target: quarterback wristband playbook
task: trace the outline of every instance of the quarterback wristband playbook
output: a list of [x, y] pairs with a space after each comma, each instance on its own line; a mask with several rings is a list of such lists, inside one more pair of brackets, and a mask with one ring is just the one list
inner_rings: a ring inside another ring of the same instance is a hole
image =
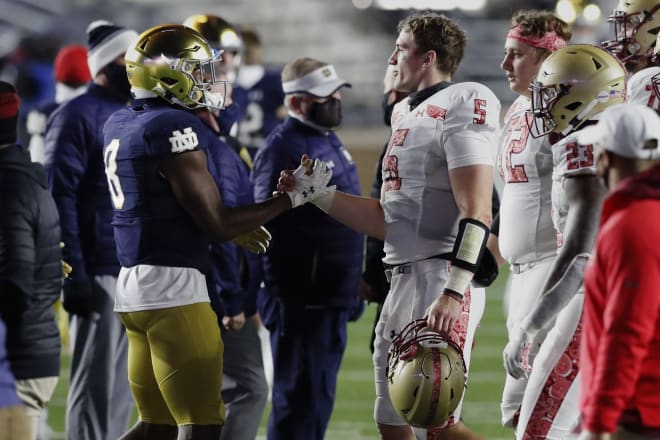
[[444, 288], [456, 296], [462, 298], [469, 286], [474, 275], [478, 270], [480, 261], [486, 247], [489, 234], [489, 228], [483, 223], [475, 219], [465, 218], [460, 221], [457, 236], [452, 253], [452, 267], [448, 275], [448, 279]]

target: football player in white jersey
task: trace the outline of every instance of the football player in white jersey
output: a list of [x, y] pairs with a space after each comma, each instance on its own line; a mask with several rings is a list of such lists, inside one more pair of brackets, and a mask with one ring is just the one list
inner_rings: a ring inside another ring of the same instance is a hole
[[[391, 287], [376, 329], [374, 359], [376, 387], [375, 419], [382, 440], [411, 440], [415, 438], [412, 428], [395, 410], [388, 392], [387, 361], [392, 339], [412, 320], [425, 318], [430, 329], [438, 331], [461, 347], [468, 368], [474, 334], [485, 307], [485, 291], [470, 282], [480, 264], [489, 234], [494, 166], [499, 125], [500, 102], [488, 88], [478, 83], [452, 83], [451, 78], [462, 58], [466, 39], [464, 32], [450, 19], [437, 13], [427, 12], [408, 16], [400, 22], [394, 51], [388, 61], [396, 70], [395, 89], [411, 93], [394, 107], [392, 118], [392, 134], [382, 163], [383, 183], [380, 199], [352, 196], [336, 191], [316, 204], [337, 220], [363, 233], [384, 240], [385, 263], [391, 278]], [[429, 430], [425, 439], [477, 439], [482, 437], [467, 428], [460, 418], [461, 404], [444, 424]], [[285, 190], [295, 179], [286, 174], [280, 178], [280, 190]]]
[[555, 52], [544, 61], [532, 86], [532, 107], [534, 118], [530, 127], [533, 136], [548, 134], [553, 142], [552, 215], [557, 234], [559, 250], [539, 299], [528, 314], [520, 322], [520, 327], [505, 349], [505, 367], [511, 376], [520, 377], [530, 372], [524, 367], [528, 349], [536, 334], [554, 319], [556, 323], [548, 333], [534, 361], [522, 404], [516, 435], [516, 439], [571, 439], [579, 420], [577, 403], [579, 385], [578, 362], [580, 327], [583, 298], [581, 287], [586, 261], [595, 241], [600, 211], [605, 189], [596, 176], [592, 145], [580, 145], [576, 139], [578, 130], [592, 123], [605, 108], [623, 102], [625, 95], [625, 69], [617, 59], [605, 50], [589, 45], [570, 45]]
[[619, 0], [618, 4], [607, 20], [612, 23], [613, 38], [602, 42], [601, 46], [615, 55], [624, 63], [627, 70], [632, 76], [628, 79], [627, 94], [627, 101], [645, 105], [657, 111], [660, 111], [660, 96], [653, 85], [653, 81], [660, 81], [660, 59], [654, 56], [654, 50], [659, 48], [657, 42], [660, 37], [660, 0]]
[[[508, 261], [511, 272], [508, 287], [507, 329], [510, 337], [515, 333], [522, 318], [526, 315], [541, 293], [541, 289], [556, 256], [557, 249], [556, 236], [551, 217], [552, 158], [551, 146], [547, 136], [536, 138], [530, 136], [528, 122], [531, 115], [531, 92], [529, 87], [544, 60], [553, 52], [565, 46], [572, 35], [568, 25], [549, 11], [520, 11], [513, 16], [504, 49], [505, 55], [500, 67], [506, 72], [511, 90], [519, 94], [507, 112], [500, 138], [500, 148], [497, 165], [504, 184], [499, 215], [500, 222], [498, 243], [501, 254]], [[527, 381], [526, 377], [514, 378], [507, 374], [501, 405], [503, 426], [515, 428]], [[531, 346], [528, 357], [531, 362], [545, 336], [546, 329], [542, 329], [537, 334]]]

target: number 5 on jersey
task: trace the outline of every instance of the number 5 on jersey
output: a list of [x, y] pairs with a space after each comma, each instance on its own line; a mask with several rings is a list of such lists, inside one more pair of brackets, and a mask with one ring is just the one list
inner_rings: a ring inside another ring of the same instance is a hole
[[117, 157], [120, 144], [118, 139], [113, 139], [105, 149], [104, 154], [105, 170], [107, 179], [112, 202], [114, 209], [121, 210], [123, 207], [125, 201], [125, 197], [121, 187], [120, 181], [117, 172]]

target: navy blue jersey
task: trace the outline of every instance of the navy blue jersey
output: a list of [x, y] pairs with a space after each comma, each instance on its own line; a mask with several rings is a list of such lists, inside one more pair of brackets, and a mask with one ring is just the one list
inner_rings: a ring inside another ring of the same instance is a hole
[[[362, 271], [363, 249], [364, 244], [362, 235], [336, 221], [310, 203], [284, 213], [266, 225], [273, 237], [265, 261], [265, 275], [268, 288], [287, 303], [353, 308], [357, 300], [357, 287]], [[276, 188], [281, 169], [296, 169], [303, 154], [324, 161], [332, 170], [333, 174], [329, 185], [337, 185], [337, 190], [356, 195], [361, 194], [355, 163], [333, 131], [323, 133], [293, 118], [289, 117], [272, 132], [256, 156], [252, 173], [255, 189], [255, 200], [260, 201], [269, 198]]]
[[264, 140], [270, 133], [282, 120], [277, 117], [277, 109], [283, 105], [284, 101], [284, 94], [279, 73], [272, 71], [266, 71], [263, 77], [255, 84], [247, 90], [247, 104], [245, 116], [239, 124], [239, 141], [248, 148], [253, 150], [258, 148], [263, 144]]
[[[234, 316], [244, 311], [248, 317], [256, 312], [256, 292], [262, 277], [261, 262], [260, 257], [249, 253], [232, 242], [211, 243], [211, 266], [207, 276], [207, 282], [211, 296], [211, 304], [219, 315]], [[231, 207], [248, 205], [253, 203], [253, 185], [249, 178], [248, 170], [243, 161], [233, 148], [218, 138], [216, 133], [207, 128], [204, 142], [208, 147], [207, 152], [212, 173], [220, 192], [224, 206]]]
[[137, 101], [134, 106], [114, 113], [108, 120], [104, 128], [105, 149], [104, 156], [114, 209], [113, 223], [118, 256], [123, 267], [145, 264], [176, 267], [193, 267], [205, 273], [207, 267], [209, 240], [196, 225], [193, 219], [177, 201], [168, 182], [161, 173], [160, 162], [167, 157], [201, 149], [205, 151], [204, 134], [208, 129], [193, 113], [170, 106], [157, 100]]
[[232, 103], [224, 108], [219, 114], [216, 119], [220, 129], [220, 134], [227, 135], [236, 136], [237, 134], [238, 123], [245, 117], [246, 110], [248, 103], [247, 91], [239, 86], [234, 86], [231, 97]]

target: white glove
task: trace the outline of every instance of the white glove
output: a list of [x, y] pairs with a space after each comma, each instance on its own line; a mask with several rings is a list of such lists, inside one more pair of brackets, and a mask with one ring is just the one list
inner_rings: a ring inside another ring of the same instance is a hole
[[519, 379], [523, 377], [528, 377], [531, 371], [531, 367], [528, 362], [530, 349], [534, 338], [532, 334], [520, 328], [512, 335], [510, 342], [506, 346], [503, 353], [504, 366], [507, 373], [515, 379]]
[[266, 252], [272, 237], [268, 230], [262, 226], [257, 228], [244, 234], [240, 235], [231, 241], [255, 254], [262, 254]]
[[304, 164], [302, 164], [292, 173], [296, 180], [294, 190], [287, 193], [291, 200], [293, 208], [300, 206], [335, 191], [335, 186], [327, 186], [332, 176], [332, 172], [323, 161], [316, 159], [311, 167], [311, 159]]

